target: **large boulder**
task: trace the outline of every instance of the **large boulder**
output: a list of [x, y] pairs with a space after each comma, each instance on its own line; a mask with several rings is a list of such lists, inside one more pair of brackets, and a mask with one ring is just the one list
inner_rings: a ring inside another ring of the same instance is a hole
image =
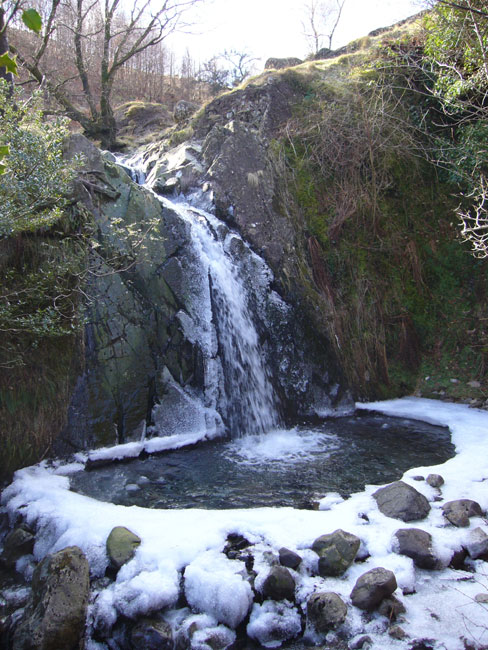
[[353, 605], [365, 611], [372, 611], [380, 604], [383, 599], [388, 597], [397, 589], [397, 582], [393, 572], [382, 567], [377, 567], [367, 572], [359, 577], [350, 595]]
[[420, 520], [425, 518], [428, 514], [430, 510], [430, 506], [425, 496], [403, 481], [398, 481], [377, 490], [373, 495], [378, 505], [379, 510], [385, 515], [392, 518], [399, 519], [405, 522]]
[[337, 627], [345, 621], [347, 614], [347, 607], [339, 595], [333, 592], [321, 592], [312, 594], [307, 601], [307, 620], [317, 632], [324, 634]]
[[394, 535], [396, 542], [396, 552], [411, 558], [419, 568], [428, 569], [433, 569], [440, 568], [440, 563], [433, 553], [432, 548], [432, 536], [425, 531], [415, 528], [397, 530]]
[[468, 499], [459, 499], [461, 500], [456, 500], [445, 503], [442, 507], [444, 517], [452, 524], [457, 527], [468, 527], [470, 517], [477, 516], [483, 516], [483, 512], [480, 505], [475, 501]]
[[353, 562], [359, 549], [360, 544], [360, 540], [357, 536], [339, 529], [332, 533], [321, 536], [314, 541], [312, 548], [319, 556], [318, 571], [321, 576], [338, 576], [343, 574]]
[[89, 593], [89, 566], [86, 557], [78, 547], [69, 547], [46, 557], [36, 568], [33, 575], [31, 600], [14, 634], [13, 647], [17, 650], [77, 650], [82, 648], [87, 606]]
[[117, 571], [134, 556], [137, 547], [141, 544], [141, 539], [129, 529], [119, 526], [112, 529], [106, 541], [106, 547], [107, 555], [109, 559], [111, 567]]

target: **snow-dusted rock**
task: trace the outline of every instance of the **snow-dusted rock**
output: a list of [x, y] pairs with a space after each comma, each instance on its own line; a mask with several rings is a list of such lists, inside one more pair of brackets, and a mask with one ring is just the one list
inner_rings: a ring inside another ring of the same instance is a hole
[[281, 646], [283, 642], [292, 639], [300, 634], [301, 630], [301, 619], [297, 610], [289, 604], [283, 602], [279, 603], [272, 601], [265, 601], [262, 605], [256, 604], [253, 607], [250, 618], [250, 622], [247, 626], [247, 634], [252, 638], [259, 642], [262, 646], [269, 648], [275, 648]]
[[425, 496], [403, 481], [397, 481], [378, 490], [373, 494], [379, 509], [384, 515], [407, 522], [424, 519], [428, 514], [430, 510], [430, 506]]
[[468, 527], [470, 517], [477, 516], [482, 516], [483, 514], [481, 507], [477, 502], [470, 499], [460, 499], [445, 503], [442, 507], [444, 517], [452, 524], [457, 527]]
[[311, 595], [307, 602], [307, 620], [317, 632], [324, 634], [343, 623], [347, 615], [347, 607], [339, 595], [333, 592], [319, 592]]
[[337, 576], [342, 575], [353, 562], [359, 549], [360, 544], [360, 540], [357, 536], [339, 529], [330, 534], [322, 535], [314, 541], [312, 548], [319, 556], [318, 570], [321, 576]]
[[438, 560], [435, 556], [432, 549], [432, 537], [429, 533], [417, 528], [398, 529], [394, 534], [395, 543], [393, 548], [400, 554], [411, 558], [419, 568], [428, 569], [440, 568], [440, 564]]
[[353, 604], [360, 609], [370, 611], [376, 608], [381, 602], [385, 598], [391, 595], [397, 589], [397, 582], [393, 572], [382, 567], [377, 567], [363, 574], [357, 581], [350, 595]]
[[273, 566], [264, 581], [261, 590], [264, 598], [268, 598], [274, 600], [286, 600], [293, 601], [295, 596], [295, 582], [291, 574], [288, 569], [282, 566]]
[[478, 527], [471, 531], [466, 544], [465, 545], [467, 551], [472, 559], [488, 559], [488, 536], [482, 528]]

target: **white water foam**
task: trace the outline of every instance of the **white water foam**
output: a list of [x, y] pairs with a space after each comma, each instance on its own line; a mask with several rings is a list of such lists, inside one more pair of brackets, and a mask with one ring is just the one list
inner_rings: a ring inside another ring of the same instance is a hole
[[284, 464], [292, 464], [312, 460], [318, 453], [325, 461], [327, 454], [339, 448], [339, 440], [335, 435], [309, 430], [294, 429], [277, 429], [256, 435], [248, 435], [230, 442], [224, 447], [223, 454], [229, 459], [234, 460], [238, 463], [255, 466], [266, 465], [271, 469], [282, 470]]

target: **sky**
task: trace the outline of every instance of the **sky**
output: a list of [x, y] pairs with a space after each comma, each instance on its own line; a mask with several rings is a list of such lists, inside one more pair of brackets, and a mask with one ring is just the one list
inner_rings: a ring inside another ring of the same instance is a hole
[[[205, 0], [194, 16], [193, 34], [175, 34], [167, 44], [179, 54], [183, 54], [187, 47], [193, 59], [202, 62], [224, 51], [232, 49], [246, 52], [259, 59], [258, 68], [269, 57], [294, 57], [305, 58], [309, 50], [303, 33], [304, 7], [308, 0]], [[339, 47], [354, 39], [365, 35], [376, 28], [390, 25], [419, 11], [420, 0], [346, 0], [341, 19], [334, 38], [333, 48]]]

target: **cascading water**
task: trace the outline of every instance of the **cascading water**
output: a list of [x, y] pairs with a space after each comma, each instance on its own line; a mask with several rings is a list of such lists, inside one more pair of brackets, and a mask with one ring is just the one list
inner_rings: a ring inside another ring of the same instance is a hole
[[[252, 258], [254, 267], [265, 279], [263, 290], [268, 291], [272, 273], [261, 258], [254, 254], [241, 238], [213, 215], [203, 210], [184, 203], [171, 201], [155, 194], [162, 204], [174, 212], [189, 226], [193, 257], [192, 269], [186, 269], [193, 278], [191, 283], [192, 299], [192, 314], [181, 311], [178, 317], [187, 339], [198, 344], [203, 353], [204, 377], [204, 414], [207, 430], [219, 430], [220, 417], [233, 438], [243, 434], [264, 433], [277, 427], [280, 423], [279, 403], [273, 387], [251, 307], [252, 298], [247, 276], [243, 271], [242, 250], [246, 259]], [[136, 183], [145, 183], [146, 175], [137, 165], [139, 159], [122, 163]], [[254, 294], [259, 293], [259, 281], [254, 281]], [[169, 417], [179, 420], [173, 411]], [[276, 293], [275, 301], [282, 301]], [[182, 391], [173, 384], [173, 390]], [[167, 429], [168, 416], [164, 422]]]
[[[244, 433], [262, 433], [279, 425], [278, 404], [260, 347], [259, 338], [249, 306], [250, 296], [243, 276], [231, 253], [233, 241], [237, 240], [243, 246], [242, 240], [212, 215], [186, 205], [171, 203], [171, 207], [190, 225], [193, 245], [200, 267], [201, 276], [204, 282], [208, 282], [207, 304], [200, 304], [197, 309], [200, 313], [201, 342], [207, 340], [206, 350], [208, 361], [214, 357], [212, 345], [214, 329], [217, 340], [217, 351], [223, 374], [222, 394], [218, 409], [224, 417], [231, 435], [235, 436]], [[206, 379], [206, 390], [211, 390], [210, 385], [215, 378], [215, 372], [208, 371]], [[211, 322], [204, 322], [210, 314]], [[161, 200], [170, 204], [166, 198]]]

